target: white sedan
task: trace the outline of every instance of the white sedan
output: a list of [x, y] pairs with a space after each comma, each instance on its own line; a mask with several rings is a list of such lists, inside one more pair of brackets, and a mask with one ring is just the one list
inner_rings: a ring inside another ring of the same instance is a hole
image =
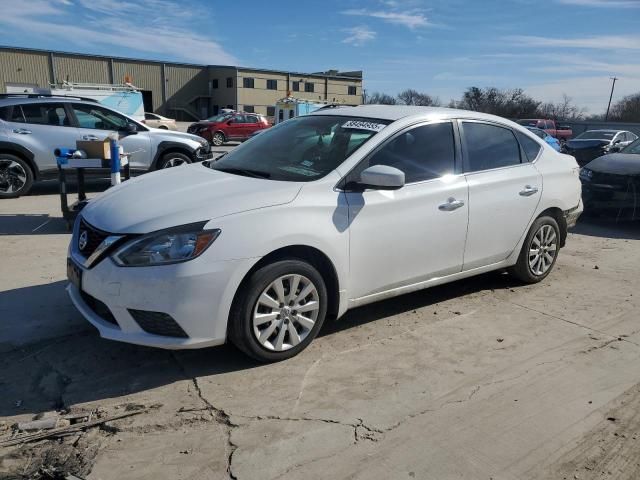
[[493, 270], [507, 269], [522, 282], [539, 282], [551, 272], [570, 227], [582, 212], [581, 189], [575, 158], [558, 153], [522, 126], [495, 116], [452, 109], [391, 106], [364, 106], [324, 110], [284, 122], [243, 144], [216, 161], [151, 173], [123, 183], [90, 201], [75, 224], [68, 260], [69, 293], [74, 304], [105, 338], [144, 345], [174, 349], [213, 346], [229, 341], [260, 361], [277, 361], [296, 355], [314, 339], [327, 316], [340, 318], [350, 308]]

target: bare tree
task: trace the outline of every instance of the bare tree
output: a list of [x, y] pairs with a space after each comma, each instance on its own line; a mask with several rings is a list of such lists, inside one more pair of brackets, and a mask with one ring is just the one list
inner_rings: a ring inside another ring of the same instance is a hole
[[523, 118], [533, 116], [537, 114], [538, 108], [541, 103], [526, 95], [522, 89], [517, 88], [515, 89], [503, 90], [493, 87], [482, 88], [472, 87], [465, 91], [460, 101], [453, 101], [448, 105], [452, 107], [493, 114], [508, 118]]
[[609, 118], [610, 120], [627, 122], [640, 122], [640, 92], [635, 94], [627, 96], [613, 105], [610, 111]]
[[376, 104], [393, 105], [397, 104], [396, 98], [390, 95], [383, 93], [379, 92], [375, 92], [367, 96], [363, 99], [365, 104]]
[[557, 103], [552, 103], [550, 102], [542, 104], [539, 108], [540, 116], [558, 121], [577, 121], [582, 120], [586, 117], [587, 110], [585, 107], [581, 108], [575, 105], [572, 98], [566, 94], [563, 94], [563, 100]]
[[400, 103], [407, 105], [428, 106], [440, 106], [440, 100], [436, 97], [432, 97], [428, 94], [419, 92], [413, 89], [406, 89], [399, 93], [397, 97]]

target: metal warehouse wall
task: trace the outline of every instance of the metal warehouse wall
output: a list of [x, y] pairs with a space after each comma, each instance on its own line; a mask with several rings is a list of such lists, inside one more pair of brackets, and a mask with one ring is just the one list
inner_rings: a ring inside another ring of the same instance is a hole
[[162, 68], [161, 64], [140, 62], [113, 60], [113, 83], [123, 83], [126, 76], [130, 77], [133, 84], [142, 90], [147, 90], [152, 92], [153, 108], [154, 112], [160, 110], [163, 104], [162, 97]]
[[635, 134], [640, 136], [640, 123], [609, 122], [599, 121], [582, 121], [580, 122], [560, 122], [561, 124], [570, 126], [572, 128], [574, 137], [585, 131], [590, 130], [610, 129], [617, 130], [624, 130], [634, 132]]
[[80, 56], [54, 55], [54, 70], [55, 78], [54, 83], [66, 81], [77, 83], [93, 83], [106, 84], [110, 83], [109, 68], [109, 60], [103, 59]]
[[208, 71], [206, 67], [196, 67], [173, 65], [168, 64], [165, 68], [166, 96], [167, 100], [166, 108], [171, 112], [189, 112], [197, 118], [201, 118], [204, 116], [198, 110], [198, 105], [191, 105], [195, 101], [197, 104], [199, 98], [208, 97], [201, 102], [203, 106], [208, 106], [208, 98], [209, 93], [208, 82]]
[[6, 93], [6, 83], [16, 84], [35, 85], [39, 87], [48, 87], [50, 74], [49, 65], [49, 55], [45, 52], [41, 53], [37, 52], [27, 52], [7, 50], [0, 50], [0, 93]]

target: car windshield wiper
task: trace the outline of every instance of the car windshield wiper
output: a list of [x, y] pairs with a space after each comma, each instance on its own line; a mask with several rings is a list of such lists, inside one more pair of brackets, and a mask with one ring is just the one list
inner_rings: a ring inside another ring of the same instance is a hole
[[241, 168], [225, 167], [227, 168], [213, 168], [216, 170], [228, 173], [246, 176], [256, 178], [260, 178], [267, 179], [271, 177], [271, 173], [251, 169]]

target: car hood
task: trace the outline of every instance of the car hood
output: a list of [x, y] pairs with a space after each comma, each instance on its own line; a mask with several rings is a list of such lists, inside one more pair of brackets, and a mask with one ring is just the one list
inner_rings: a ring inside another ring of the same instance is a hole
[[640, 175], [640, 154], [631, 154], [615, 153], [596, 158], [584, 167], [595, 172], [622, 175]]
[[150, 128], [153, 132], [154, 135], [161, 135], [169, 140], [174, 139], [186, 140], [190, 140], [199, 144], [204, 144], [202, 137], [187, 133], [154, 128]]
[[607, 145], [611, 142], [607, 140], [600, 140], [596, 139], [592, 140], [582, 139], [573, 139], [566, 142], [566, 146], [571, 149], [576, 150], [601, 147]]
[[302, 183], [277, 181], [247, 177], [217, 171], [200, 164], [193, 164], [156, 171], [124, 182], [118, 186], [111, 188], [94, 199], [82, 210], [82, 217], [91, 225], [101, 230], [112, 233], [147, 233], [165, 228], [213, 219], [245, 211], [289, 203], [293, 201], [302, 187]]

